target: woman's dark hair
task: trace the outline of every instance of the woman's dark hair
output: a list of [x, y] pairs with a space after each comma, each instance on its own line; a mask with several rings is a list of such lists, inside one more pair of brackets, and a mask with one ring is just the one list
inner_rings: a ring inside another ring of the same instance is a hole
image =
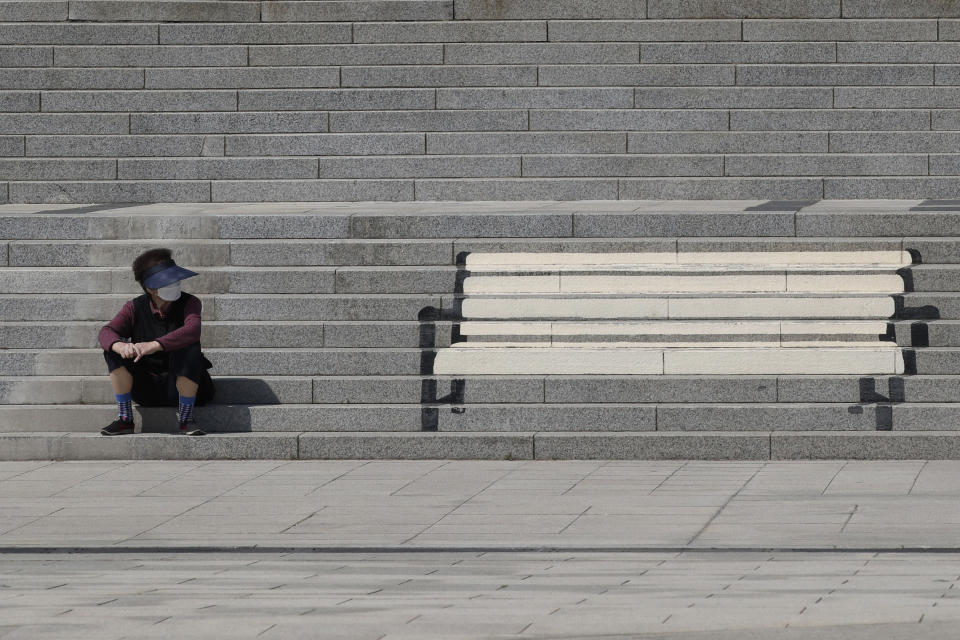
[[172, 260], [172, 253], [170, 249], [166, 248], [155, 248], [147, 251], [139, 255], [134, 261], [132, 265], [132, 269], [136, 280], [141, 286], [146, 293], [147, 289], [143, 282], [145, 272], [155, 265], [165, 261]]

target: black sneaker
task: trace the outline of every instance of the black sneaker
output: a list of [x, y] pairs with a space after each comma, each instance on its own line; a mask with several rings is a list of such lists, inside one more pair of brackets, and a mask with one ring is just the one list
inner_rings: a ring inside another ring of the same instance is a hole
[[180, 431], [181, 435], [194, 436], [202, 436], [206, 435], [206, 432], [198, 428], [187, 423], [180, 423]]
[[105, 436], [133, 434], [135, 430], [135, 425], [133, 421], [126, 421], [118, 418], [118, 419], [102, 429], [100, 433]]

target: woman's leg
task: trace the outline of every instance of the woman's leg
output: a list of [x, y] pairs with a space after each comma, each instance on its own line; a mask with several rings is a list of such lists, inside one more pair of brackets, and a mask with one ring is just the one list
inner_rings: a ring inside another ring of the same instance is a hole
[[109, 377], [115, 395], [128, 394], [132, 391], [133, 383], [133, 377], [126, 367], [119, 367], [110, 372]]
[[199, 386], [198, 383], [182, 375], [176, 377], [176, 387], [180, 396], [192, 397], [196, 397]]
[[134, 423], [131, 392], [133, 388], [134, 380], [132, 374], [117, 354], [105, 351], [104, 356], [108, 366], [110, 383], [114, 392], [117, 405], [117, 419], [100, 432], [104, 435], [118, 435], [134, 432]]
[[196, 402], [199, 385], [197, 381], [203, 368], [203, 360], [199, 343], [195, 343], [185, 348], [169, 353], [170, 373], [176, 376], [175, 382], [178, 395], [178, 408], [177, 415], [180, 426], [181, 432], [193, 435], [203, 435], [202, 431], [196, 428], [190, 429], [187, 425], [193, 422], [193, 412]]

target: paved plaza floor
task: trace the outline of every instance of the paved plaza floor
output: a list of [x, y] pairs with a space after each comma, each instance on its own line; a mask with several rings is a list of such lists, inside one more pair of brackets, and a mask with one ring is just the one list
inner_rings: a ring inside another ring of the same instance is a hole
[[680, 639], [960, 638], [960, 461], [848, 462], [604, 462], [376, 461], [132, 462], [0, 462], [0, 638], [424, 638], [655, 638]]

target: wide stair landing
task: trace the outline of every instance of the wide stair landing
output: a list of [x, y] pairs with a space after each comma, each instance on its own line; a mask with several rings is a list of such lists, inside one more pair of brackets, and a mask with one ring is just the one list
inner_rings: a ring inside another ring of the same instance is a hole
[[[614, 202], [158, 204], [154, 205], [0, 205], [0, 353], [0, 459], [87, 458], [701, 458], [732, 459], [875, 458], [958, 458], [960, 452], [960, 210], [948, 201], [686, 202]], [[217, 402], [197, 411], [208, 438], [172, 437], [173, 409], [142, 409], [138, 415], [142, 436], [103, 438], [96, 433], [116, 415], [96, 332], [138, 290], [128, 268], [137, 253], [157, 245], [173, 248], [177, 262], [201, 272], [184, 287], [204, 300], [204, 343], [218, 387]]]

